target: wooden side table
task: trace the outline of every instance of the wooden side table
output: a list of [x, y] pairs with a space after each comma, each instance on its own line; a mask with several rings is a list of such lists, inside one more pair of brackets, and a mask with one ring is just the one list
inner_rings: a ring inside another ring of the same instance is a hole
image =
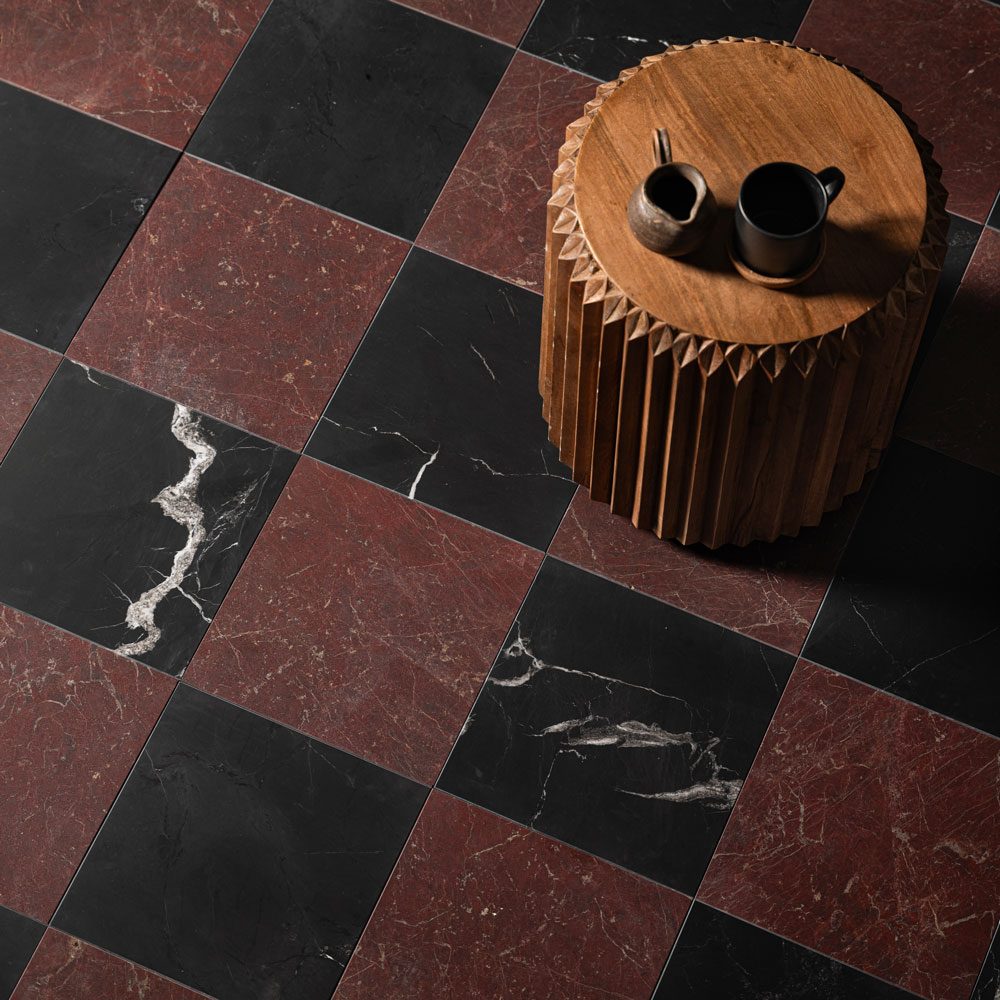
[[[945, 192], [929, 146], [893, 101], [855, 72], [817, 53], [762, 39], [726, 39], [672, 47], [600, 87], [581, 118], [569, 125], [549, 200], [540, 387], [551, 437], [576, 480], [613, 510], [661, 536], [714, 547], [798, 533], [859, 488], [887, 445], [946, 250]], [[786, 159], [817, 170], [833, 164], [844, 171], [847, 183], [830, 210], [823, 263], [809, 280], [785, 291], [763, 288], [739, 277], [725, 252], [739, 185], [753, 166]], [[626, 208], [631, 191], [650, 168], [650, 132], [668, 127], [675, 159], [699, 167], [719, 201], [719, 220], [707, 243], [689, 257], [670, 259], [645, 250], [627, 229]]]

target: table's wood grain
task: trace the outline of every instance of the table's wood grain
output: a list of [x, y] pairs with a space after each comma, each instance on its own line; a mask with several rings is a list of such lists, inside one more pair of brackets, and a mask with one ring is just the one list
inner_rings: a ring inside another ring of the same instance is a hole
[[[852, 71], [816, 53], [758, 39], [727, 39], [671, 48], [601, 87], [582, 118], [570, 124], [554, 177], [549, 211], [540, 387], [551, 436], [577, 480], [613, 509], [661, 536], [714, 546], [794, 534], [859, 487], [865, 472], [874, 467], [888, 440], [946, 248], [945, 192], [929, 146], [893, 101]], [[774, 159], [789, 159], [817, 170], [832, 164], [844, 170], [848, 182], [830, 212], [825, 260], [815, 275], [796, 287], [775, 292], [739, 278], [724, 249], [739, 183], [754, 165]], [[628, 230], [624, 211], [631, 190], [649, 168], [649, 132], [660, 125], [670, 128], [675, 158], [701, 168], [722, 207], [717, 228], [704, 247], [688, 258], [668, 259], [642, 248]]]

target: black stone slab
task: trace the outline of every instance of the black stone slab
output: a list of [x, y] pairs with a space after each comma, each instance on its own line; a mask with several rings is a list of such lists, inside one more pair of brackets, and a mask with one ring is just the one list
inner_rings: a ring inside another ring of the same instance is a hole
[[427, 791], [421, 786], [183, 685], [178, 687], [54, 919], [55, 926], [221, 999], [254, 997], [290, 1000], [328, 1000], [404, 843]]
[[476, 124], [511, 57], [512, 49], [386, 0], [274, 0], [193, 138], [188, 151], [406, 238], [414, 238]]
[[919, 1000], [914, 995], [697, 902], [688, 915], [680, 937], [675, 946], [653, 1000]]
[[1000, 686], [997, 681], [1000, 648], [1000, 477], [898, 438], [892, 444], [802, 653], [805, 657], [1000, 737]]
[[791, 670], [793, 657], [576, 568], [548, 558], [534, 583], [439, 782], [444, 789], [682, 891], [695, 893]]
[[69, 361], [62, 362], [0, 468], [0, 601], [171, 673], [179, 673], [188, 662], [294, 465], [295, 455], [282, 448]]
[[305, 450], [314, 457], [539, 548], [547, 546], [576, 488], [547, 437], [537, 386], [537, 366], [541, 297], [434, 254], [413, 248]]
[[0, 81], [0, 328], [61, 351], [68, 345], [179, 155], [175, 150], [14, 87]]

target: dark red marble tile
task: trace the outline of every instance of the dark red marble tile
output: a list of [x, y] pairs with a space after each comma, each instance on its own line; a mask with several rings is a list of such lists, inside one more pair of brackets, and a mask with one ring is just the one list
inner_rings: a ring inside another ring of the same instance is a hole
[[4, 456], [58, 364], [58, 355], [0, 331], [0, 460]]
[[309, 459], [302, 459], [195, 657], [186, 678], [199, 687], [428, 784], [436, 778], [538, 567], [539, 553]]
[[267, 0], [92, 0], [85, 3], [66, 3], [61, 0], [28, 0], [0, 6], [0, 78], [182, 149], [266, 7]]
[[501, 82], [418, 237], [417, 244], [527, 288], [541, 291], [544, 265], [545, 204], [551, 193], [551, 179], [557, 152], [564, 139], [566, 125], [582, 114], [584, 104], [595, 95], [595, 80], [518, 51]]
[[0, 605], [0, 799], [0, 903], [44, 921], [49, 919], [169, 696], [174, 682], [164, 675]]
[[744, 548], [727, 547], [713, 551], [697, 546], [687, 547], [657, 538], [650, 532], [636, 530], [626, 518], [611, 514], [606, 505], [592, 501], [584, 490], [578, 490], [548, 551], [553, 555], [751, 637], [797, 654], [802, 646], [861, 506], [862, 496], [850, 497], [841, 510], [827, 514], [819, 527], [803, 529], [798, 538], [784, 538], [770, 544], [756, 543]]
[[963, 461], [1000, 474], [1000, 363], [997, 353], [996, 337], [1000, 312], [1000, 232], [985, 228], [956, 296], [936, 336], [897, 426], [898, 434]]
[[75, 359], [298, 450], [303, 445], [406, 253], [405, 243], [196, 159], [183, 157], [74, 340], [69, 353]]
[[539, 4], [539, 0], [397, 0], [404, 5], [473, 30], [512, 45], [517, 45], [529, 24]]
[[949, 192], [948, 210], [979, 222], [986, 220], [1000, 182], [1000, 117], [995, 112], [995, 94], [1000, 85], [1000, 7], [976, 0], [814, 0], [795, 38], [797, 44], [817, 49], [861, 70], [902, 103], [904, 111], [917, 122], [923, 135], [935, 145], [935, 157], [944, 169], [943, 181]]
[[535, 1000], [605, 1000], [648, 1000], [688, 907], [688, 898], [435, 790], [427, 802], [409, 842], [334, 995], [339, 1000], [433, 1000], [444, 996], [499, 1000], [525, 996]]
[[59, 931], [48, 929], [24, 972], [11, 1000], [91, 1000], [135, 998], [139, 1000], [199, 1000], [203, 995], [157, 975], [120, 957], [115, 956]]
[[1000, 894], [1000, 741], [805, 661], [799, 661], [698, 895], [707, 903], [932, 1000], [964, 1000], [969, 996], [994, 931]]

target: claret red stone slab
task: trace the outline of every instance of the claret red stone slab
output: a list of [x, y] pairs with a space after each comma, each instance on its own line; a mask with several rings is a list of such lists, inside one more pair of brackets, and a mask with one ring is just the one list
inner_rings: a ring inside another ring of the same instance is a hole
[[175, 682], [164, 674], [119, 656], [6, 607], [0, 608], [0, 804], [0, 903], [46, 922], [50, 918], [167, 700]]
[[0, 78], [182, 149], [266, 7], [268, 0], [89, 0], [82, 4], [61, 0], [20, 0], [0, 5]]
[[592, 501], [583, 488], [577, 492], [548, 550], [552, 555], [771, 645], [799, 654], [863, 501], [863, 494], [848, 498], [841, 510], [826, 515], [819, 527], [803, 529], [797, 538], [783, 538], [769, 544], [755, 543], [743, 548], [728, 546], [713, 552], [699, 546], [685, 546], [656, 538], [651, 532], [635, 529], [627, 518], [611, 514], [606, 505]]
[[805, 661], [799, 661], [698, 894], [707, 903], [932, 1000], [967, 1000], [996, 927], [1000, 880], [1000, 741]]
[[529, 997], [533, 1000], [603, 1000], [648, 1000], [689, 905], [686, 897], [438, 791], [432, 792], [409, 842], [335, 993], [336, 1000], [436, 1000], [443, 997], [466, 997], [489, 1000]]
[[116, 1000], [199, 1000], [204, 994], [186, 988], [119, 957], [110, 954], [71, 936], [48, 929], [23, 974], [11, 1000], [80, 1000], [84, 998]]
[[59, 355], [0, 331], [0, 460], [4, 456], [58, 364]]
[[194, 158], [182, 158], [67, 352], [75, 359], [295, 449], [302, 447], [405, 255], [406, 243]]
[[186, 674], [192, 684], [427, 784], [435, 780], [530, 584], [541, 558], [538, 552], [304, 457], [298, 466]]
[[541, 292], [543, 276], [546, 203], [550, 195], [555, 152], [563, 142], [566, 125], [582, 115], [585, 103], [594, 97], [597, 84], [593, 79], [518, 51], [515, 56], [418, 237], [418, 245], [514, 283]]

